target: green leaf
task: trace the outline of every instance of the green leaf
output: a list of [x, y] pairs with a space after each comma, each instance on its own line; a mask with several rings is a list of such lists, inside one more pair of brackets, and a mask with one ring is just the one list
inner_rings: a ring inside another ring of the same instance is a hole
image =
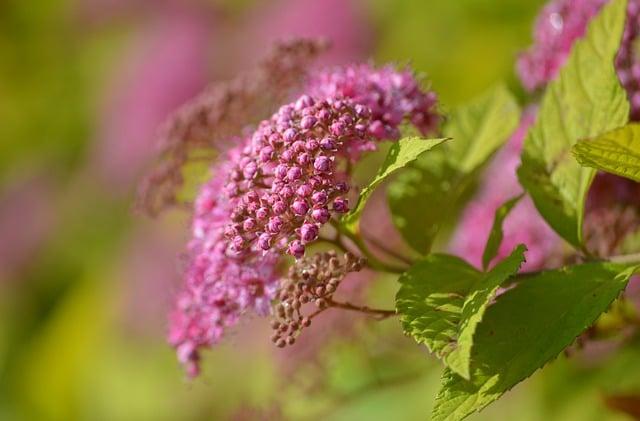
[[448, 139], [447, 138], [433, 139], [425, 139], [417, 137], [409, 137], [401, 139], [392, 145], [378, 173], [370, 183], [364, 187], [360, 194], [358, 202], [355, 207], [349, 214], [344, 217], [342, 222], [346, 229], [352, 232], [357, 232], [360, 216], [365, 206], [368, 199], [378, 185], [390, 175], [415, 160], [422, 154], [439, 145]]
[[581, 165], [604, 171], [634, 180], [640, 183], [640, 124], [630, 124], [625, 126], [603, 134], [592, 139], [584, 140], [577, 143], [572, 150], [573, 154]]
[[524, 143], [521, 166], [518, 171], [520, 182], [531, 196], [538, 210], [553, 229], [571, 244], [578, 248], [582, 246], [582, 228], [585, 198], [595, 171], [581, 166], [568, 153], [577, 140], [595, 136], [625, 124], [628, 118], [629, 108], [625, 93], [619, 83], [613, 64], [620, 42], [625, 20], [626, 0], [614, 0], [606, 5], [590, 24], [586, 36], [575, 44], [565, 66], [561, 70], [558, 77], [548, 85], [540, 106], [537, 119]]
[[504, 235], [502, 226], [505, 219], [516, 204], [522, 199], [523, 195], [518, 196], [510, 199], [496, 210], [492, 227], [483, 252], [482, 261], [484, 270], [486, 270], [492, 260], [496, 257]]
[[415, 265], [399, 278], [401, 287], [396, 297], [396, 305], [405, 333], [410, 334], [417, 342], [426, 344], [428, 348], [456, 372], [465, 377], [469, 377], [470, 356], [473, 343], [473, 336], [488, 304], [501, 284], [517, 272], [524, 259], [525, 247], [521, 245], [516, 248], [512, 254], [487, 273], [480, 272], [458, 257], [444, 255], [431, 255]]
[[455, 140], [428, 155], [417, 160], [389, 185], [388, 200], [392, 215], [393, 222], [409, 245], [419, 252], [425, 254], [430, 250], [433, 240], [442, 227], [455, 218], [457, 213], [473, 190], [473, 186], [477, 175], [482, 166], [507, 139], [517, 126], [520, 112], [516, 101], [507, 89], [500, 86], [474, 100], [470, 104], [462, 106], [453, 113], [444, 129], [444, 135]]
[[483, 274], [463, 260], [454, 256], [433, 254], [428, 256], [413, 266], [399, 278], [401, 286], [396, 296], [396, 306], [405, 333], [411, 335], [417, 342], [426, 344], [430, 351], [440, 358], [443, 358], [455, 349], [459, 326], [466, 297], [473, 285], [482, 279]]
[[525, 245], [519, 245], [513, 250], [512, 254], [500, 262], [472, 287], [466, 298], [462, 311], [461, 321], [458, 330], [457, 347], [444, 360], [451, 369], [466, 379], [470, 377], [471, 352], [474, 344], [473, 339], [477, 326], [481, 321], [490, 302], [494, 297], [499, 287], [508, 279], [516, 274], [525, 260], [524, 254], [526, 250]]
[[463, 177], [450, 163], [447, 159], [447, 151], [442, 147], [422, 159], [417, 160], [409, 166], [394, 180], [390, 183], [387, 192], [387, 197], [393, 223], [408, 244], [419, 253], [424, 254], [429, 252], [434, 239], [443, 226], [459, 212], [460, 197], [467, 196], [469, 178]]
[[489, 306], [473, 337], [474, 343], [471, 355], [471, 380], [467, 380], [447, 368], [443, 375], [443, 385], [437, 397], [432, 416], [432, 420], [459, 420], [485, 407], [559, 354], [581, 333], [592, 324], [620, 293], [638, 267], [612, 263], [598, 262], [573, 266], [561, 269], [523, 276], [508, 291], [497, 297], [494, 304]]
[[444, 131], [445, 135], [454, 139], [449, 148], [449, 159], [461, 173], [470, 173], [486, 162], [491, 155], [504, 143], [517, 127], [519, 122], [520, 110], [518, 104], [508, 89], [501, 85], [475, 99], [470, 103], [459, 108], [453, 113]]

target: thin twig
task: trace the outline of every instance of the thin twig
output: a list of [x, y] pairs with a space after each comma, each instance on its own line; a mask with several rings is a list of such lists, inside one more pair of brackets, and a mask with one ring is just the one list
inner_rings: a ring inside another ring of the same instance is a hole
[[330, 299], [326, 301], [330, 307], [340, 308], [346, 310], [355, 311], [370, 315], [375, 317], [376, 319], [381, 320], [397, 315], [397, 312], [394, 310], [378, 309], [369, 308], [368, 306], [359, 306], [351, 303], [345, 302], [338, 302]]
[[342, 228], [338, 222], [334, 220], [330, 220], [331, 225], [336, 229], [338, 233], [343, 235], [349, 239], [358, 249], [363, 256], [367, 259], [367, 264], [374, 269], [390, 273], [401, 274], [405, 272], [407, 268], [405, 267], [401, 267], [386, 263], [378, 259], [367, 247], [362, 238]]
[[398, 260], [411, 266], [415, 263], [412, 259], [396, 251], [389, 248], [373, 236], [363, 236], [364, 240], [370, 243], [380, 250], [392, 257]]

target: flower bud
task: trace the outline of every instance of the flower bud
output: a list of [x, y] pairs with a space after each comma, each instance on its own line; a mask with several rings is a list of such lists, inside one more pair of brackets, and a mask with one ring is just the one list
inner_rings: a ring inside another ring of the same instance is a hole
[[302, 129], [310, 129], [314, 126], [316, 122], [316, 118], [312, 116], [306, 116], [304, 117], [303, 117], [300, 124]]
[[322, 224], [326, 223], [330, 219], [330, 215], [329, 211], [325, 208], [318, 208], [313, 210], [311, 214], [313, 220], [317, 222]]
[[303, 224], [300, 230], [300, 237], [303, 243], [308, 243], [314, 241], [318, 236], [318, 227], [314, 224]]
[[317, 191], [313, 193], [312, 198], [312, 203], [315, 205], [321, 205], [319, 206], [326, 204], [328, 200], [328, 196], [326, 192], [321, 190], [322, 191]]
[[284, 140], [289, 143], [293, 142], [296, 138], [297, 137], [297, 133], [295, 129], [291, 128], [289, 128], [284, 131], [283, 136]]
[[283, 222], [281, 218], [277, 216], [270, 218], [267, 225], [267, 228], [270, 233], [277, 234], [281, 231], [283, 224]]
[[255, 219], [251, 218], [247, 218], [243, 223], [243, 227], [244, 231], [251, 231], [255, 229], [257, 225], [257, 223]]
[[320, 147], [324, 150], [332, 150], [336, 149], [336, 142], [335, 138], [331, 137], [326, 137], [322, 139], [320, 143]]
[[294, 240], [289, 246], [288, 253], [293, 256], [297, 259], [301, 258], [304, 254], [305, 250], [305, 246], [298, 240]]
[[310, 152], [313, 152], [317, 150], [319, 146], [319, 142], [317, 140], [311, 139], [305, 143], [305, 149]]
[[329, 172], [331, 169], [332, 164], [330, 158], [326, 156], [322, 155], [321, 155], [317, 157], [316, 158], [314, 162], [314, 169], [320, 172]]
[[307, 184], [301, 184], [296, 191], [296, 194], [300, 197], [305, 198], [311, 195], [313, 191], [313, 189]]
[[299, 199], [294, 201], [291, 207], [294, 213], [295, 214], [299, 216], [305, 215], [308, 211], [309, 210], [309, 206], [307, 205], [306, 201]]
[[272, 206], [273, 213], [276, 215], [282, 215], [285, 211], [286, 213], [287, 208], [286, 204], [282, 201], [276, 201]]
[[287, 179], [291, 181], [299, 180], [302, 176], [302, 170], [301, 168], [297, 166], [293, 166], [288, 170], [287, 175]]
[[265, 146], [265, 147], [261, 149], [259, 153], [260, 159], [263, 163], [266, 162], [270, 161], [274, 156], [274, 149], [270, 146]]
[[263, 250], [269, 250], [271, 247], [271, 242], [272, 238], [269, 234], [265, 233], [264, 233], [259, 236], [258, 241], [258, 246]]
[[288, 166], [285, 164], [280, 164], [274, 169], [274, 174], [276, 178], [281, 180], [286, 178], [288, 170]]
[[268, 209], [264, 207], [261, 207], [257, 209], [255, 215], [257, 220], [262, 221], [266, 219], [268, 217], [269, 213]]
[[330, 127], [330, 131], [334, 136], [338, 136], [338, 137], [347, 135], [349, 133], [346, 131], [346, 127], [345, 124], [340, 121], [333, 123]]
[[345, 213], [349, 211], [348, 200], [345, 198], [339, 197], [333, 200], [333, 210], [339, 213]]

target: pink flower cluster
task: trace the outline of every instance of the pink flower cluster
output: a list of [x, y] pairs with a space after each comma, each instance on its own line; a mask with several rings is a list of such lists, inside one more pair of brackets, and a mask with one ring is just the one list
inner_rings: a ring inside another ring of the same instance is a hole
[[[566, 60], [575, 41], [583, 36], [591, 19], [596, 15], [607, 0], [552, 0], [543, 9], [536, 22], [534, 33], [534, 43], [527, 52], [521, 55], [517, 63], [518, 74], [524, 86], [531, 91], [545, 86], [549, 81], [553, 80]], [[634, 120], [640, 118], [640, 59], [632, 46], [640, 31], [640, 0], [629, 0], [627, 8], [627, 19], [622, 40], [615, 64], [619, 79], [627, 91], [632, 107], [631, 115]]]
[[435, 110], [435, 94], [420, 90], [416, 79], [407, 71], [399, 72], [388, 66], [379, 70], [369, 66], [352, 66], [318, 72], [310, 82], [308, 91], [314, 95], [302, 95], [295, 101], [280, 108], [271, 118], [260, 123], [254, 133], [230, 151], [212, 168], [213, 178], [203, 186], [196, 200], [184, 287], [178, 297], [170, 319], [169, 342], [177, 349], [178, 357], [192, 377], [199, 372], [199, 351], [218, 342], [227, 328], [236, 324], [242, 314], [250, 310], [265, 316], [279, 289], [280, 278], [276, 268], [281, 255], [288, 254], [300, 259], [304, 254], [306, 245], [318, 238], [320, 229], [335, 214], [348, 212], [349, 169], [362, 153], [376, 148], [376, 140], [395, 139], [399, 136], [399, 124], [408, 119], [424, 132], [433, 130], [439, 120]]
[[309, 83], [309, 91], [311, 95], [322, 97], [351, 98], [356, 103], [367, 106], [371, 111], [372, 116], [369, 131], [379, 139], [397, 139], [400, 135], [399, 126], [406, 118], [423, 134], [432, 133], [437, 130], [440, 120], [440, 116], [437, 112], [437, 97], [434, 91], [425, 91], [420, 88], [419, 82], [410, 70], [398, 70], [394, 67], [389, 65], [379, 68], [366, 64], [359, 64], [350, 66], [330, 68], [312, 74]]
[[[258, 260], [253, 256], [247, 255], [240, 257], [228, 253], [224, 235], [233, 207], [233, 201], [224, 195], [224, 187], [230, 166], [230, 162], [223, 162], [212, 168], [213, 178], [203, 186], [195, 203], [192, 230], [193, 237], [188, 246], [189, 252], [189, 260], [184, 279], [184, 286], [176, 298], [175, 307], [171, 314], [168, 341], [177, 349], [178, 359], [186, 368], [188, 375], [194, 376], [199, 373], [199, 348], [206, 347], [219, 342], [226, 328], [236, 324], [241, 314], [248, 310], [252, 310], [264, 316], [269, 313], [270, 303], [276, 292], [278, 276], [276, 271], [277, 255], [268, 252]], [[229, 152], [229, 158], [240, 155], [235, 149]]]
[[[520, 154], [527, 131], [535, 119], [535, 111], [530, 109], [524, 115], [520, 125], [506, 145], [496, 156], [487, 170], [484, 183], [472, 201], [464, 211], [461, 221], [452, 239], [451, 250], [477, 267], [481, 267], [484, 248], [492, 226], [496, 210], [508, 200], [522, 193], [517, 177], [516, 171], [520, 163]], [[523, 243], [527, 245], [526, 262], [523, 266], [523, 270], [535, 270], [550, 266], [551, 259], [561, 244], [561, 240], [546, 223], [539, 214], [530, 198], [525, 196], [512, 210], [503, 223], [504, 237], [494, 262], [508, 256], [516, 245]]]
[[237, 200], [225, 233], [230, 242], [231, 251], [239, 254], [256, 247], [265, 251], [273, 249], [287, 252], [297, 258], [304, 256], [305, 244], [316, 240], [321, 226], [329, 221], [332, 211], [340, 214], [348, 211], [348, 202], [345, 195], [349, 188], [345, 181], [347, 174], [340, 168], [341, 158], [352, 161], [363, 151], [376, 148], [373, 139], [368, 133], [370, 109], [347, 99], [335, 99], [316, 100], [306, 94], [293, 103], [284, 106], [269, 120], [263, 121], [250, 139], [230, 174], [230, 180], [226, 187], [226, 193]]
[[601, 7], [608, 0], [553, 0], [545, 5], [537, 19], [534, 30], [534, 43], [527, 52], [521, 55], [517, 63], [518, 74], [524, 86], [531, 91], [545, 86], [549, 81], [553, 80], [566, 60], [575, 41], [584, 35], [591, 18], [596, 15]]

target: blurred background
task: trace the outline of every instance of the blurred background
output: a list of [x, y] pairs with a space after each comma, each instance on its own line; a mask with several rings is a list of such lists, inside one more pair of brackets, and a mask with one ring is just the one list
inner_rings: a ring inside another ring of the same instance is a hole
[[[0, 420], [251, 420], [255, 419], [414, 420], [426, 419], [438, 389], [441, 367], [424, 349], [402, 335], [396, 319], [378, 323], [354, 317], [353, 323], [319, 326], [315, 341], [282, 352], [271, 345], [266, 320], [248, 320], [220, 346], [205, 355], [203, 376], [188, 382], [165, 340], [165, 314], [179, 282], [180, 255], [188, 235], [188, 214], [174, 211], [152, 221], [131, 211], [136, 182], [154, 155], [154, 132], [169, 112], [193, 96], [209, 82], [230, 77], [254, 64], [274, 40], [295, 35], [324, 36], [333, 40], [333, 49], [321, 59], [326, 64], [368, 60], [408, 63], [428, 75], [445, 111], [503, 79], [521, 96], [512, 68], [516, 54], [530, 42], [532, 22], [542, 0], [33, 0], [0, 0]], [[605, 361], [562, 357], [474, 419], [563, 420], [627, 419], [605, 395], [607, 385], [618, 385], [640, 361], [632, 355], [618, 354]], [[390, 309], [397, 288], [393, 280], [380, 279], [368, 293], [370, 301]]]

